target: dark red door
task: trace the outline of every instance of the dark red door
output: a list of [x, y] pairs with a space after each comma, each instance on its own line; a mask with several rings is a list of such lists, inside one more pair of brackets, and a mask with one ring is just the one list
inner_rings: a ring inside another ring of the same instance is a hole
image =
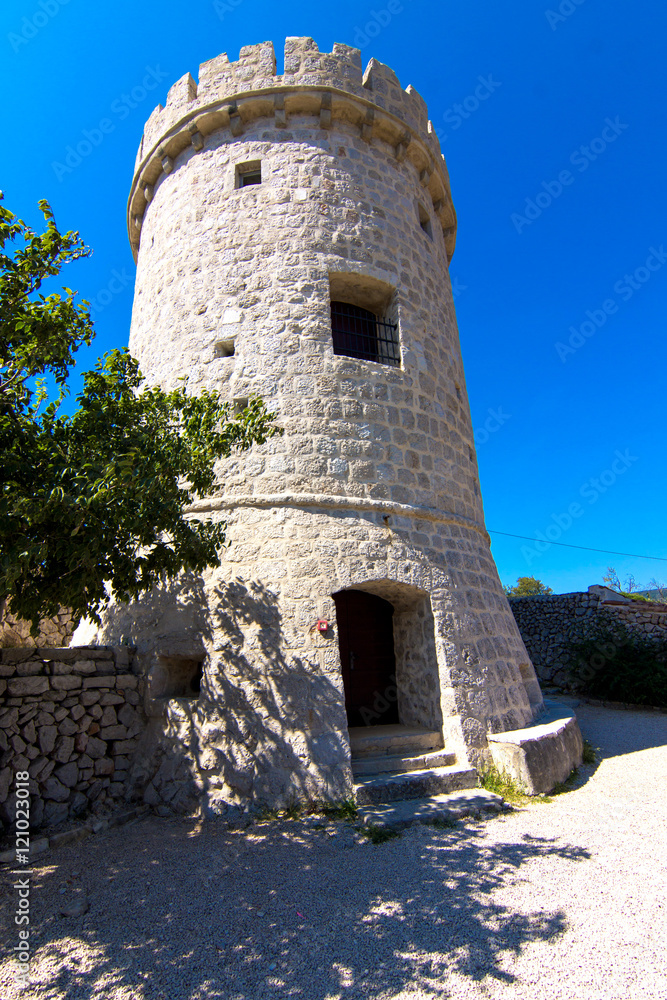
[[398, 723], [393, 635], [393, 608], [390, 603], [374, 595], [353, 589], [333, 594], [336, 606], [338, 633], [348, 724], [354, 726]]

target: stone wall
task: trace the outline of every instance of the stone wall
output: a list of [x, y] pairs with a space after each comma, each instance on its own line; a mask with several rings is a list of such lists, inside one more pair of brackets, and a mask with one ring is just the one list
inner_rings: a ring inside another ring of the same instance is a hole
[[560, 687], [568, 687], [571, 662], [569, 651], [571, 644], [589, 638], [597, 627], [624, 625], [632, 633], [646, 637], [667, 647], [667, 605], [639, 602], [626, 599], [605, 587], [590, 587], [589, 591], [558, 595], [543, 595], [510, 599], [509, 603], [527, 649], [540, 681]]
[[71, 611], [62, 607], [58, 614], [52, 618], [40, 620], [38, 633], [35, 638], [31, 635], [29, 622], [15, 617], [7, 612], [0, 624], [0, 648], [9, 648], [34, 646], [45, 647], [60, 647], [68, 645], [74, 630], [72, 620]]
[[91, 808], [98, 813], [133, 792], [128, 782], [129, 768], [147, 722], [141, 704], [140, 678], [133, 672], [136, 657], [127, 647], [46, 648], [23, 647], [0, 650], [0, 821], [4, 827], [13, 823], [13, 775], [19, 771], [28, 771], [31, 777], [31, 820], [33, 827], [52, 826], [87, 812]]

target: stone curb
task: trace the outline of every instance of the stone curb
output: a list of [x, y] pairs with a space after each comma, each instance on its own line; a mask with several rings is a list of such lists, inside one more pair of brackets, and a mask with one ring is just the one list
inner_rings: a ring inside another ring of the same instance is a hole
[[[107, 819], [92, 819], [78, 827], [31, 841], [30, 852], [30, 861], [48, 850], [85, 839], [88, 835], [101, 833], [108, 829], [126, 825], [134, 819], [144, 815], [150, 811], [148, 806], [142, 805], [111, 816]], [[16, 856], [14, 849], [0, 853], [0, 864], [11, 866], [15, 864]]]

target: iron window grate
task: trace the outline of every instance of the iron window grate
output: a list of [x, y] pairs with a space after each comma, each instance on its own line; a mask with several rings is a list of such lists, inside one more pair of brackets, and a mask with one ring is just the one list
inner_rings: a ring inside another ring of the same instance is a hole
[[396, 337], [397, 325], [379, 319], [374, 313], [357, 306], [341, 302], [331, 302], [331, 314], [334, 354], [400, 367], [400, 352]]

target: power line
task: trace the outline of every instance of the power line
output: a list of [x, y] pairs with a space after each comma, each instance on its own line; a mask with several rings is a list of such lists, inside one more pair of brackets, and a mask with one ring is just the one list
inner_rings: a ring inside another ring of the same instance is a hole
[[[620, 552], [609, 550], [605, 550], [559, 542], [544, 540], [545, 544], [552, 545], [557, 545], [605, 554], [609, 554], [660, 561], [667, 561], [667, 557], [661, 557], [642, 555], [634, 553]], [[488, 532], [509, 537], [522, 539], [534, 542], [543, 540], [527, 536], [517, 535], [504, 532], [495, 531], [487, 528]]]

